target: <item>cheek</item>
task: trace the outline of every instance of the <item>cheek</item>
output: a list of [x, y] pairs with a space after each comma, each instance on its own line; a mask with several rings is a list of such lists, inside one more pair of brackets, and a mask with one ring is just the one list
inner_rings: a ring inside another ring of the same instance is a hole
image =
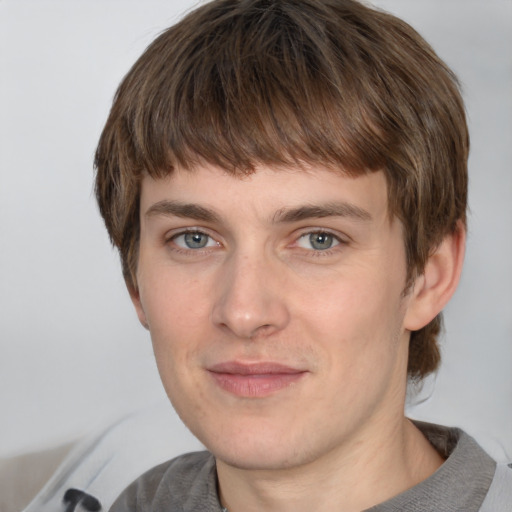
[[301, 292], [301, 315], [318, 320], [314, 322], [325, 331], [352, 332], [353, 336], [358, 332], [366, 332], [374, 328], [386, 328], [387, 324], [393, 323], [400, 314], [401, 306], [401, 287], [394, 281], [389, 279], [383, 274], [372, 272], [373, 269], [352, 269], [352, 272], [348, 272], [343, 275], [331, 277], [327, 282], [321, 283], [317, 282], [315, 288], [309, 287]]
[[148, 311], [148, 320], [155, 357], [160, 378], [167, 395], [180, 418], [198, 437], [202, 438], [201, 424], [211, 424], [209, 406], [212, 397], [206, 396], [201, 373], [198, 369], [198, 362], [212, 339], [212, 334], [205, 320], [209, 318], [209, 308], [204, 299], [204, 294], [198, 283], [183, 285], [183, 279], [162, 279], [151, 288], [151, 293], [146, 295], [144, 304]]
[[159, 271], [147, 272], [142, 276], [140, 292], [141, 302], [152, 331], [158, 332], [162, 331], [169, 332], [194, 329], [198, 324], [197, 320], [199, 313], [203, 314], [202, 310], [207, 307], [206, 299], [208, 295], [204, 281], [179, 271], [163, 268]]
[[141, 301], [150, 330], [153, 347], [159, 370], [164, 380], [174, 375], [185, 367], [186, 363], [199, 348], [199, 344], [205, 341], [207, 337], [204, 332], [205, 325], [204, 318], [209, 318], [209, 309], [205, 299], [205, 292], [199, 280], [180, 278], [179, 273], [170, 273], [166, 274], [162, 272], [157, 276], [145, 276], [144, 285], [141, 289]]
[[385, 371], [384, 366], [392, 365], [398, 349], [403, 317], [403, 310], [401, 298], [401, 289], [393, 282], [388, 282], [382, 275], [378, 276], [366, 272], [366, 278], [358, 278], [353, 274], [351, 278], [340, 279], [336, 282], [344, 284], [328, 288], [320, 294], [305, 295], [304, 306], [300, 316], [306, 320], [303, 329], [309, 331], [309, 338], [315, 340], [324, 352], [331, 365], [336, 367], [334, 374], [341, 378], [361, 380], [367, 379], [368, 373]]
[[[195, 367], [199, 355], [205, 347], [209, 338], [204, 328], [204, 322], [198, 321], [207, 313], [201, 313], [202, 304], [195, 296], [194, 288], [180, 286], [180, 281], [161, 281], [151, 289], [151, 293], [143, 297], [144, 305], [147, 309], [147, 317], [150, 328], [151, 338], [157, 366], [163, 386], [174, 407], [184, 422], [189, 424], [188, 412], [191, 406], [195, 416], [202, 417], [205, 399], [202, 395], [202, 389], [196, 372], [190, 370]], [[196, 390], [194, 394], [190, 397], [190, 389]]]

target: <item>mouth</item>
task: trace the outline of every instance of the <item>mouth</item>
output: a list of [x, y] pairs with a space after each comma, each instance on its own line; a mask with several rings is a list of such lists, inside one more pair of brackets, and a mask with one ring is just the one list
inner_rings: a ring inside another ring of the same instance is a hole
[[238, 397], [253, 398], [262, 398], [271, 395], [296, 383], [306, 375], [307, 371], [273, 362], [243, 363], [235, 361], [230, 361], [217, 364], [208, 368], [208, 371], [218, 386], [225, 391]]

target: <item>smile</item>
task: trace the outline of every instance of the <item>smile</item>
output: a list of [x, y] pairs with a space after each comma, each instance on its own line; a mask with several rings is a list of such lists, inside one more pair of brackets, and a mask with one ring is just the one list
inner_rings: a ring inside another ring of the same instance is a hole
[[301, 369], [294, 368], [276, 363], [268, 362], [246, 364], [232, 361], [215, 365], [207, 369], [213, 379], [220, 388], [236, 396], [248, 398], [262, 398], [273, 394], [299, 381], [307, 372]]

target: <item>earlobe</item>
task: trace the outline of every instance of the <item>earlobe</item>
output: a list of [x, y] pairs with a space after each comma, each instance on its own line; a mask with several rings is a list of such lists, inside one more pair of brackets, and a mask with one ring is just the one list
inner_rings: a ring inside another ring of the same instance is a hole
[[454, 232], [447, 235], [429, 258], [425, 266], [423, 274], [416, 279], [409, 298], [409, 302], [404, 321], [404, 327], [410, 331], [415, 331], [424, 327], [440, 313], [453, 295], [459, 282], [464, 258], [466, 232], [462, 222], [459, 222]]
[[127, 283], [127, 286], [129, 294], [136, 311], [139, 320], [143, 327], [149, 330], [149, 326], [143, 306], [141, 301], [139, 289]]

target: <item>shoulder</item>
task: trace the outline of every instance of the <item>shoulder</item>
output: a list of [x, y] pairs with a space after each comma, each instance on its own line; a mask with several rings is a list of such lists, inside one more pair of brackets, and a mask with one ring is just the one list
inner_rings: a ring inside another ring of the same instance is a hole
[[[473, 438], [458, 428], [452, 428], [415, 421], [414, 423], [437, 451], [441, 454], [445, 461], [439, 469], [424, 481], [385, 502], [370, 509], [373, 512], [392, 512], [402, 510], [426, 511], [438, 510], [454, 512], [503, 512], [512, 510], [507, 492], [512, 492], [508, 472], [512, 473], [506, 466], [500, 467], [478, 444]], [[506, 473], [501, 475], [501, 470]], [[508, 486], [509, 491], [505, 492]]]
[[459, 508], [454, 506], [454, 510], [476, 510], [480, 512], [510, 512], [512, 508], [512, 468], [504, 464], [497, 464], [477, 443], [472, 437], [459, 429], [416, 422], [417, 425], [427, 438], [446, 459], [445, 463], [430, 480], [431, 482], [441, 476], [444, 483], [448, 483], [447, 495], [453, 497], [453, 504], [457, 503]]
[[[147, 511], [155, 512], [171, 510], [176, 511], [211, 510], [204, 505], [211, 502], [214, 512], [218, 502], [216, 487], [215, 459], [209, 452], [204, 451], [185, 454], [157, 466], [148, 471], [138, 478], [123, 491], [111, 507], [110, 512], [129, 512], [133, 511], [142, 512]], [[202, 508], [195, 508], [201, 503]]]

